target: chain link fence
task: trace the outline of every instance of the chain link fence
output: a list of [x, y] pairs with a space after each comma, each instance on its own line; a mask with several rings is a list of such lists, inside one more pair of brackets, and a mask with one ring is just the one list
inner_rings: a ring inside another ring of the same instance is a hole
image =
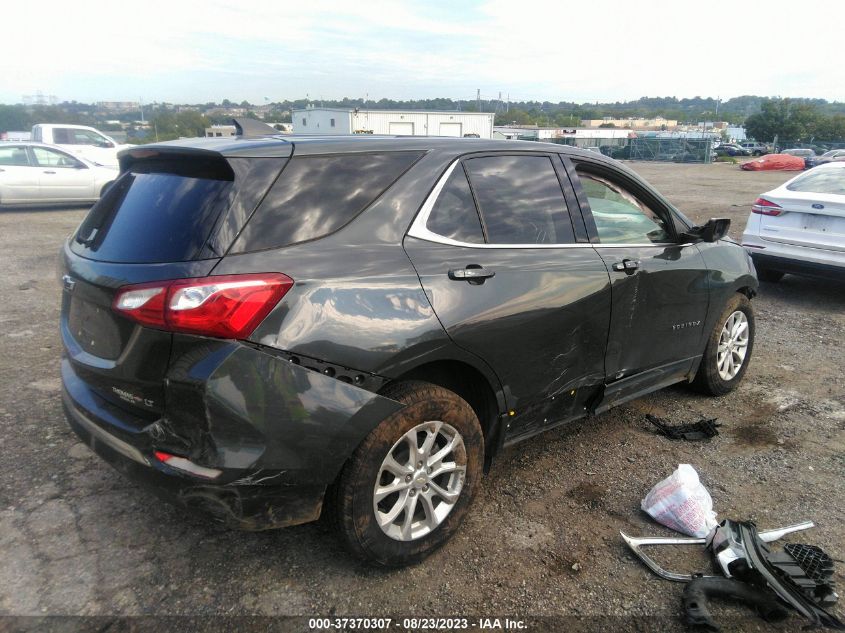
[[[580, 138], [567, 137], [550, 139], [541, 141], [572, 146], [599, 152], [614, 159], [621, 159], [686, 163], [710, 163], [716, 159], [712, 140], [707, 138], [657, 137], [623, 138]], [[519, 137], [519, 140], [539, 140], [531, 136]]]

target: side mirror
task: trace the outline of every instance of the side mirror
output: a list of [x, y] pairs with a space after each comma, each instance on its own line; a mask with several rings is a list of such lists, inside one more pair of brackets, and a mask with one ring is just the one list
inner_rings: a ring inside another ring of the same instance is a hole
[[730, 218], [712, 218], [703, 225], [691, 227], [687, 232], [681, 234], [682, 242], [687, 243], [701, 241], [710, 243], [718, 241], [726, 236], [731, 222]]

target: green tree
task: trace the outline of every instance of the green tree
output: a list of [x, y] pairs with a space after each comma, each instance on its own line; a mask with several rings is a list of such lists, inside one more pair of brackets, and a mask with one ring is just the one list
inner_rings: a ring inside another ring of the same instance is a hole
[[30, 129], [34, 123], [32, 118], [23, 106], [13, 105], [0, 105], [0, 131], [26, 131]]

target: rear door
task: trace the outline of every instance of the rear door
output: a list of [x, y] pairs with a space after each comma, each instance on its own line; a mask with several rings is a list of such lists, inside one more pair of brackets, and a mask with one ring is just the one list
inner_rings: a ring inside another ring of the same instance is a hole
[[501, 379], [515, 414], [511, 419], [510, 437], [524, 435], [577, 415], [582, 405], [604, 380], [604, 356], [610, 314], [608, 273], [601, 259], [587, 241], [586, 232], [558, 155], [538, 153], [476, 155], [455, 161], [439, 181], [405, 239], [405, 246], [438, 317], [455, 344], [485, 360]]
[[60, 201], [89, 200], [96, 199], [99, 193], [95, 191], [95, 178], [91, 169], [79, 160], [67, 153], [49, 148], [36, 146], [31, 148], [35, 163], [37, 167], [39, 184], [38, 199], [44, 202]]
[[32, 165], [30, 157], [25, 146], [20, 145], [0, 144], [0, 203], [8, 204], [18, 202], [30, 202], [36, 199], [38, 195], [38, 169]]
[[696, 357], [702, 353], [705, 337], [704, 326], [709, 306], [708, 271], [695, 244], [679, 244], [671, 211], [639, 183], [622, 172], [604, 164], [583, 161], [576, 164], [573, 180], [596, 250], [610, 271], [612, 304], [606, 362], [608, 406], [658, 385], [675, 383], [687, 375]]

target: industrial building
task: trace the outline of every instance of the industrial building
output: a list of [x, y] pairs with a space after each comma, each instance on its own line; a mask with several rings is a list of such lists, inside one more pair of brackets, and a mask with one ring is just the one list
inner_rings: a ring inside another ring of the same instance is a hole
[[378, 134], [408, 136], [436, 136], [492, 138], [494, 117], [493, 113], [449, 111], [397, 110], [343, 109], [310, 107], [305, 109], [296, 109], [292, 111], [293, 133], [317, 135]]

